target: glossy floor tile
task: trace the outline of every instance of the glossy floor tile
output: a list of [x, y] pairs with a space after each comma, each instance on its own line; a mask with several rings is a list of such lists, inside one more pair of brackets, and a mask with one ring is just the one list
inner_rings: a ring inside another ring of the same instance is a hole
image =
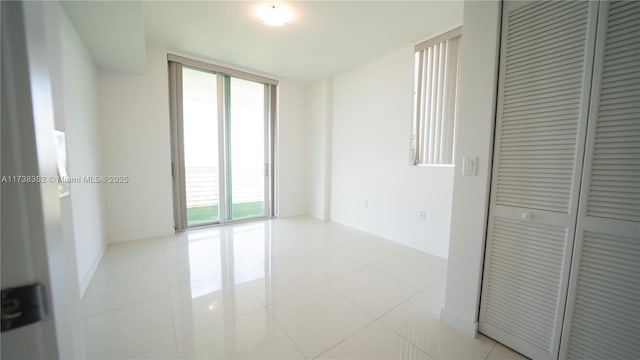
[[423, 293], [419, 294], [396, 308], [381, 318], [381, 322], [398, 334], [411, 342], [427, 353], [432, 359], [486, 359], [493, 347], [494, 341], [480, 334], [476, 338], [472, 338], [440, 322], [439, 317], [442, 304], [437, 298], [437, 294], [431, 294], [428, 289]]
[[487, 360], [526, 360], [527, 358], [515, 352], [499, 343], [496, 343], [494, 347], [491, 352], [487, 358]]
[[85, 318], [85, 336], [87, 343], [87, 354], [89, 358], [98, 359], [120, 359], [147, 353], [159, 347], [170, 343], [175, 340], [173, 328], [170, 304], [166, 298], [159, 299], [140, 303], [104, 312]]
[[177, 350], [177, 344], [174, 342], [170, 342], [146, 353], [140, 355], [131, 359], [143, 360], [142, 359], [148, 360], [159, 359], [159, 360], [164, 359], [178, 359]]
[[338, 224], [301, 217], [290, 219], [269, 220], [193, 230], [171, 236], [109, 246], [82, 300], [88, 356], [93, 359], [173, 359], [252, 358], [293, 359], [297, 358], [384, 359], [519, 359], [519, 355], [483, 336], [474, 339], [458, 332], [439, 322], [439, 312], [444, 301], [446, 261]]
[[319, 357], [319, 359], [430, 359], [427, 354], [405, 339], [399, 336], [389, 329], [377, 322], [371, 324], [339, 344], [330, 349]]
[[367, 267], [352, 273], [333, 282], [332, 287], [342, 294], [345, 298], [376, 318], [381, 316], [399, 305], [414, 295], [417, 291], [369, 267]]
[[219, 359], [242, 358], [255, 359], [262, 358], [287, 359], [304, 358], [291, 340], [265, 308], [252, 313], [232, 319], [210, 330], [199, 332], [193, 335], [178, 340], [177, 345], [179, 357], [185, 359]]
[[251, 288], [245, 285], [226, 287], [212, 293], [207, 294], [192, 298], [192, 294], [187, 289], [182, 287], [172, 290], [170, 297], [174, 324], [175, 333], [178, 338], [212, 328], [226, 321], [254, 311], [263, 308], [263, 304], [253, 292]]
[[374, 264], [373, 268], [417, 290], [422, 290], [441, 278], [446, 274], [446, 261], [435, 256], [415, 251], [405, 251]]
[[299, 295], [275, 304], [268, 308], [278, 322], [290, 336], [307, 358], [315, 358], [327, 349], [337, 344], [375, 320], [369, 315], [335, 291], [329, 288], [318, 288], [308, 293]]

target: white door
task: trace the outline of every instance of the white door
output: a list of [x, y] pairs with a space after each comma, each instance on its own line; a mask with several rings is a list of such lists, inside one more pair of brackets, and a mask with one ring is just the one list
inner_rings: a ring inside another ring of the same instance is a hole
[[73, 320], [79, 318], [78, 299], [69, 289], [75, 279], [75, 269], [70, 269], [65, 242], [61, 230], [61, 215], [57, 184], [52, 182], [38, 183], [15, 177], [21, 175], [42, 176], [47, 178], [56, 176], [56, 153], [54, 139], [54, 115], [50, 80], [51, 46], [55, 46], [57, 30], [51, 28], [50, 16], [56, 16], [55, 3], [33, 2], [2, 2], [0, 6], [2, 34], [1, 85], [2, 116], [1, 123], [1, 175], [3, 179], [1, 209], [1, 285], [3, 289], [36, 283], [43, 284], [45, 291], [45, 305], [47, 313], [43, 321], [3, 332], [1, 336], [1, 358], [6, 359], [27, 359], [84, 357], [83, 344], [76, 335], [81, 331]]
[[578, 359], [634, 359], [640, 355], [640, 2], [602, 1], [600, 9], [593, 86], [590, 110], [584, 171], [567, 309], [562, 341], [561, 358]]
[[490, 207], [479, 325], [481, 332], [534, 359], [550, 359], [558, 356], [577, 212], [590, 90], [597, 11], [596, 2], [574, 2], [508, 1], [503, 3], [503, 14], [498, 101]]

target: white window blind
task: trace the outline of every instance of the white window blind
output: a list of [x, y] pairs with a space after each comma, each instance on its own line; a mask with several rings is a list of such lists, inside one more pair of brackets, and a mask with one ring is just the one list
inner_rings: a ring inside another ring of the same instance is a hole
[[411, 140], [411, 164], [416, 165], [441, 164], [453, 164], [453, 144], [456, 113], [456, 92], [459, 65], [458, 56], [462, 31], [462, 26], [415, 46], [414, 112], [413, 129]]

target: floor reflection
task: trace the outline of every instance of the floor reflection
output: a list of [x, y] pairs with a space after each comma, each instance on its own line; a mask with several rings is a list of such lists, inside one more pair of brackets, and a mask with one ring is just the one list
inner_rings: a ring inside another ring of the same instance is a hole
[[236, 226], [231, 228], [215, 228], [194, 232], [188, 234], [189, 266], [190, 290], [192, 299], [223, 290], [233, 292], [234, 286], [264, 278], [269, 266], [270, 253], [269, 222], [262, 222]]
[[195, 233], [188, 234], [189, 271], [191, 298], [195, 299], [199, 297], [222, 290], [222, 271], [221, 246], [225, 240], [221, 238], [221, 231], [216, 229]]
[[234, 260], [234, 264], [235, 284], [238, 285], [265, 277], [265, 263], [269, 258], [269, 246], [267, 246], [270, 242], [268, 238], [269, 233], [267, 228], [269, 224], [263, 223], [257, 223], [231, 229], [230, 233], [231, 237], [230, 241], [233, 245], [231, 254]]
[[423, 358], [494, 359], [490, 355], [494, 343], [489, 339], [468, 337], [445, 326], [439, 321], [439, 313], [444, 300], [446, 261], [337, 224], [304, 218], [259, 221], [211, 228], [195, 229], [173, 236], [110, 246], [83, 299], [83, 307], [88, 358], [128, 359], [227, 358]]

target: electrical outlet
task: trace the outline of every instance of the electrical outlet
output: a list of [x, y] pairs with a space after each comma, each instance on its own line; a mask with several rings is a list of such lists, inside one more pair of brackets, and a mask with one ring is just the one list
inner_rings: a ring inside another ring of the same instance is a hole
[[426, 212], [424, 211], [419, 211], [418, 214], [420, 222], [426, 222]]

